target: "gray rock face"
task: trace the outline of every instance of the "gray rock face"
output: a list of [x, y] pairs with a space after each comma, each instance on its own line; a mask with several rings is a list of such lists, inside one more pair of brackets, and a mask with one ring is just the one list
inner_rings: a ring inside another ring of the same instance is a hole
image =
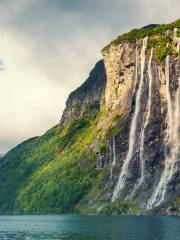
[[100, 105], [104, 100], [104, 92], [106, 84], [106, 73], [103, 60], [100, 60], [95, 66], [93, 70], [91, 72], [87, 80], [80, 87], [70, 94], [70, 95], [66, 103], [66, 107], [65, 109], [60, 123], [63, 125], [67, 124], [69, 121], [74, 120], [78, 118], [83, 116], [87, 116], [94, 108], [94, 111], [99, 110], [100, 106]]
[[[123, 132], [115, 134], [116, 163], [113, 167], [113, 173], [109, 184], [112, 188], [112, 200], [121, 199], [135, 202], [142, 208], [151, 210], [157, 208], [162, 204], [176, 202], [179, 196], [180, 151], [180, 61], [178, 55], [167, 56], [165, 60], [159, 64], [155, 61], [154, 52], [152, 50], [152, 56], [150, 56], [150, 51], [146, 49], [145, 54], [144, 65], [143, 67], [142, 44], [139, 40], [134, 44], [127, 43], [115, 46], [111, 46], [104, 54], [104, 58], [107, 75], [107, 86], [105, 92], [106, 105], [108, 109], [116, 109], [116, 112], [124, 112], [126, 116], [125, 126]], [[142, 86], [141, 93], [137, 102], [138, 92]], [[112, 153], [112, 144], [110, 144], [111, 151]], [[133, 141], [128, 140], [133, 137]]]

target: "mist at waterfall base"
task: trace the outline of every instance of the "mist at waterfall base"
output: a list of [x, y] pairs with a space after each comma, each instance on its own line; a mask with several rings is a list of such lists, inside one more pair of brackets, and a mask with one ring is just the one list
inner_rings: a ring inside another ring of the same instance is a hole
[[178, 240], [180, 235], [180, 219], [177, 217], [153, 217], [141, 216], [137, 217], [133, 216], [85, 216], [69, 215], [53, 216], [53, 215], [45, 216], [0, 216], [0, 239], [23, 240], [25, 239], [30, 240], [53, 240], [57, 239], [64, 240], [131, 240]]

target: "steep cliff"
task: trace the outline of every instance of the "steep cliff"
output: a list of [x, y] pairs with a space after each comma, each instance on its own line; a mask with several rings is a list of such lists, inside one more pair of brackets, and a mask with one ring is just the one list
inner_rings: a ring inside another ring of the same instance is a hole
[[60, 123], [61, 125], [65, 125], [71, 121], [83, 117], [87, 117], [88, 115], [92, 115], [93, 108], [95, 111], [100, 109], [100, 105], [103, 103], [104, 99], [104, 94], [106, 82], [106, 73], [104, 64], [103, 60], [102, 60], [97, 63], [95, 67], [91, 72], [88, 79], [77, 89], [73, 92], [70, 95], [66, 103], [66, 107], [63, 113]]
[[102, 50], [103, 60], [97, 63], [86, 82], [69, 96], [60, 123], [41, 137], [35, 138], [21, 144], [0, 159], [0, 168], [2, 169], [0, 177], [0, 212], [5, 213], [45, 213], [75, 212], [86, 213], [149, 214], [165, 214], [178, 215], [180, 211], [180, 55], [179, 51], [180, 43], [180, 19], [169, 25], [151, 25], [142, 29], [136, 29], [120, 36]]
[[126, 122], [127, 126], [126, 130], [126, 134], [123, 138], [121, 134], [115, 134], [112, 141], [114, 146], [111, 146], [115, 163], [112, 165], [114, 173], [111, 180], [113, 188], [112, 201], [119, 199], [134, 203], [143, 209], [156, 211], [160, 213], [167, 213], [171, 211], [178, 212], [179, 205], [180, 185], [179, 179], [180, 153], [180, 86], [179, 35], [179, 30], [175, 28], [167, 31], [154, 34], [150, 34], [143, 38], [111, 45], [103, 52], [107, 75], [107, 85], [105, 95], [105, 101], [108, 109], [115, 109], [126, 114], [127, 118]]

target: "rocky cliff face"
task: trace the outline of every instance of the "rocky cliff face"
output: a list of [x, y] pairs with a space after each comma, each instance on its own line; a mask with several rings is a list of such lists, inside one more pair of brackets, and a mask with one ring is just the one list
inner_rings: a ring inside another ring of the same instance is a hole
[[180, 215], [180, 51], [180, 19], [171, 24], [157, 26], [151, 25], [146, 28], [134, 30], [119, 37], [102, 50], [103, 60], [99, 61], [82, 86], [69, 95], [63, 115], [59, 124], [40, 137], [31, 139], [19, 145], [0, 159], [0, 169], [2, 169], [0, 177], [0, 213], [53, 213], [76, 212], [80, 213], [147, 214], [153, 214]]
[[104, 99], [104, 94], [106, 83], [106, 73], [103, 60], [101, 60], [96, 64], [94, 68], [91, 72], [86, 82], [73, 92], [70, 95], [66, 103], [66, 107], [64, 111], [61, 119], [60, 124], [65, 126], [67, 124], [71, 121], [75, 121], [74, 120], [82, 117], [86, 117], [91, 114], [93, 110], [98, 110], [100, 109], [100, 105], [103, 103]]
[[[140, 211], [163, 214], [177, 214], [179, 210], [180, 182], [180, 77], [180, 70], [179, 47], [180, 42], [179, 33], [179, 29], [173, 28], [163, 32], [141, 38], [137, 38], [132, 41], [128, 40], [117, 43], [113, 43], [103, 50], [103, 57], [107, 79], [104, 95], [104, 100], [101, 104], [100, 110], [107, 112], [100, 117], [98, 124], [108, 142], [108, 148], [104, 162], [105, 176], [103, 187], [99, 193], [103, 200], [111, 202], [124, 201], [134, 204], [139, 207]], [[123, 116], [123, 118], [118, 119], [118, 116]], [[106, 134], [110, 129], [110, 134]], [[95, 202], [99, 201], [96, 197]], [[99, 208], [103, 208], [103, 204]]]
[[156, 61], [156, 48], [147, 46], [151, 39], [147, 37], [132, 43], [128, 42], [116, 45], [112, 45], [103, 53], [107, 76], [107, 84], [105, 92], [105, 105], [109, 110], [117, 112], [124, 113], [126, 117], [126, 128], [125, 133], [115, 134], [112, 138], [110, 148], [115, 162], [110, 161], [111, 179], [109, 183], [112, 188], [112, 201], [119, 199], [137, 203], [143, 209], [150, 210], [171, 202], [171, 206], [178, 201], [180, 194], [180, 180], [179, 176], [180, 166], [180, 78], [179, 44], [179, 40], [176, 37], [177, 30], [176, 29], [167, 33], [173, 44], [173, 53], [170, 55], [167, 54], [166, 59], [161, 62]]

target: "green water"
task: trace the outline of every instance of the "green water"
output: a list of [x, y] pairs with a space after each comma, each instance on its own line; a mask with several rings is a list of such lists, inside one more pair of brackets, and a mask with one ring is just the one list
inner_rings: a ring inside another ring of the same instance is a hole
[[180, 217], [151, 217], [141, 216], [137, 217], [133, 216], [87, 216], [65, 215], [56, 216], [52, 215], [46, 216], [0, 216], [0, 240], [10, 239], [17, 240], [35, 240], [39, 239], [46, 240], [83, 240], [150, 240], [180, 240]]

